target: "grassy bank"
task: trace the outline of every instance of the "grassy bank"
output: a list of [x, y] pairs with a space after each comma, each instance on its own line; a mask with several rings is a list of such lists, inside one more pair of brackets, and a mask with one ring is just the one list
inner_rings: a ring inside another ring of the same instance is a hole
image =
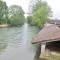
[[51, 52], [53, 53], [48, 53], [50, 54], [46, 55], [42, 58], [39, 60], [60, 60], [60, 53]]

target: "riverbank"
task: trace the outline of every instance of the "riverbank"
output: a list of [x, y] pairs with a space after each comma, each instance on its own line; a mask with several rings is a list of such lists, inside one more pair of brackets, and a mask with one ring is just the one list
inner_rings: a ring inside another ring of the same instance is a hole
[[60, 60], [60, 54], [59, 53], [55, 53], [53, 52], [49, 54], [46, 58], [49, 60]]
[[7, 27], [9, 25], [5, 24], [1, 24], [0, 27], [1, 28]]
[[45, 54], [42, 59], [41, 57], [40, 60], [60, 60], [60, 53], [56, 52], [50, 52], [47, 54], [46, 52]]

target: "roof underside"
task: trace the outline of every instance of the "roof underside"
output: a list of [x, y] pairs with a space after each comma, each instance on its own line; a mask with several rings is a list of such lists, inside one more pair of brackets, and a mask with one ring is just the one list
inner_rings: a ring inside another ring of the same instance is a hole
[[50, 25], [52, 26], [48, 26], [42, 29], [37, 35], [34, 39], [32, 43], [34, 44], [35, 43], [47, 42], [56, 41], [60, 39], [60, 28], [59, 27], [55, 25]]

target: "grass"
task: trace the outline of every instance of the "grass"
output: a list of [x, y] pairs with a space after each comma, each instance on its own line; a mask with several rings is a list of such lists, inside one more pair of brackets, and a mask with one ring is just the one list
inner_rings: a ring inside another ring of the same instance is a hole
[[49, 55], [44, 57], [41, 59], [39, 60], [60, 60], [60, 55], [54, 55], [50, 53]]
[[48, 59], [51, 60], [60, 60], [60, 55], [55, 55], [49, 54]]

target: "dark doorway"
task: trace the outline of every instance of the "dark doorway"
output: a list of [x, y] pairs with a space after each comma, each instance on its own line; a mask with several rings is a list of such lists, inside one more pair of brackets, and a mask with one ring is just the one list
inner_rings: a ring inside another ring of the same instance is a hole
[[54, 41], [56, 42], [52, 42], [46, 43], [46, 49], [50, 49], [48, 50], [53, 51], [60, 52], [60, 41]]

